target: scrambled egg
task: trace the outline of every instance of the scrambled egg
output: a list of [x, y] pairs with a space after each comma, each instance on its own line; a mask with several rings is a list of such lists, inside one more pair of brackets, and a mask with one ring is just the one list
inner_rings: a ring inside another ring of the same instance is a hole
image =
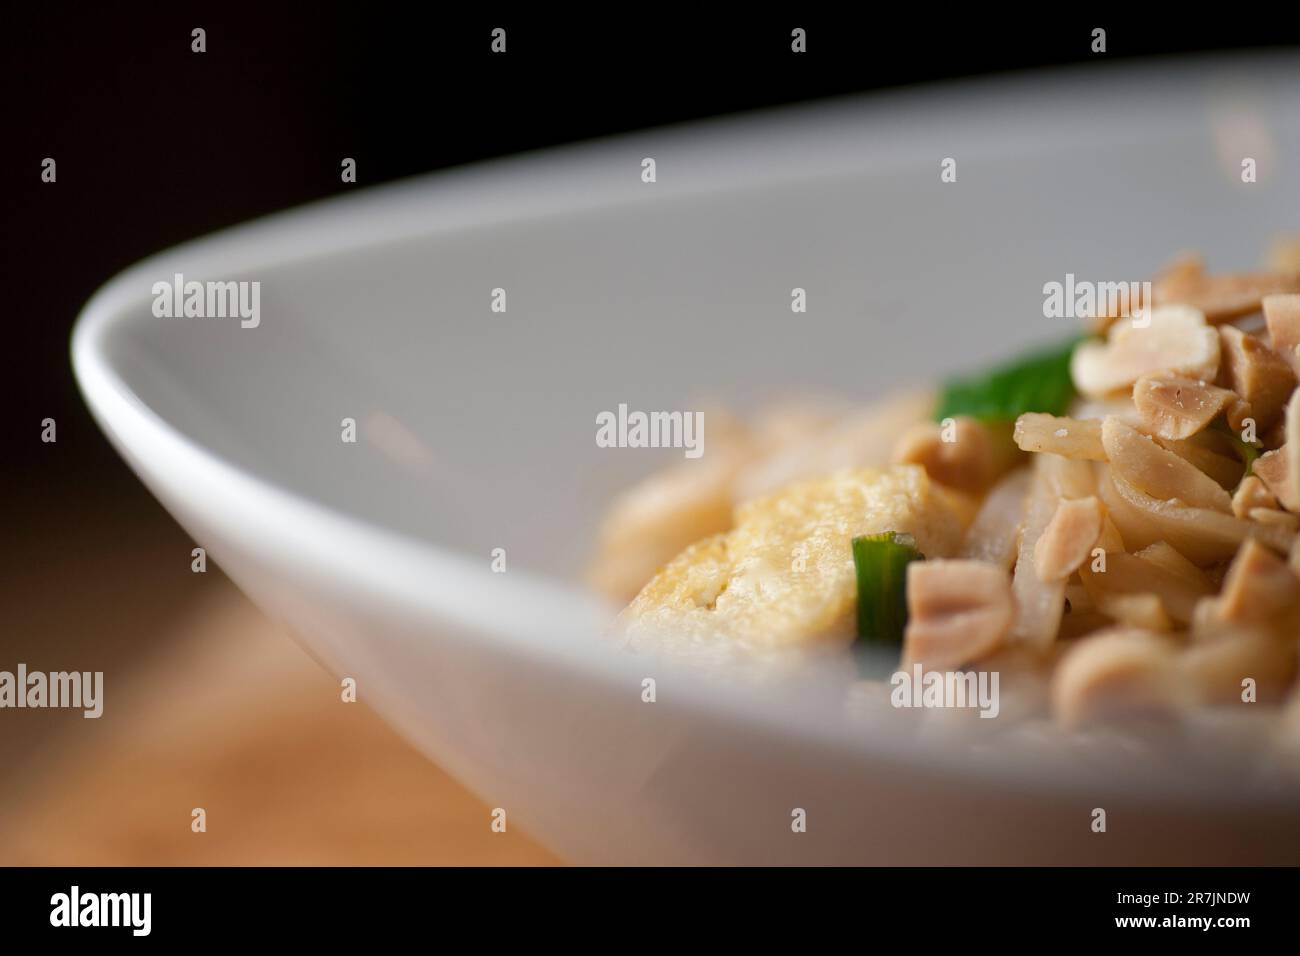
[[850, 539], [855, 536], [890, 531], [911, 533], [926, 557], [947, 557], [957, 552], [964, 528], [971, 515], [971, 502], [931, 482], [922, 467], [906, 464], [885, 470], [859, 469], [791, 484], [776, 494], [743, 503], [736, 510], [734, 528], [693, 544], [660, 570], [620, 616], [621, 629], [632, 646], [695, 645], [732, 640], [765, 650], [821, 643], [849, 643], [855, 635], [856, 579]]

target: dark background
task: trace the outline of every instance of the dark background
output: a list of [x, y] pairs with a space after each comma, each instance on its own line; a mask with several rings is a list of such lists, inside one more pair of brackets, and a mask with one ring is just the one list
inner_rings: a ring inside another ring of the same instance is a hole
[[[493, 156], [653, 125], [838, 94], [977, 74], [1085, 62], [1098, 71], [1117, 58], [1294, 42], [1298, 31], [1270, 15], [1191, 25], [1132, 15], [1075, 14], [960, 17], [928, 7], [884, 17], [756, 13], [723, 16], [624, 5], [597, 16], [576, 14], [452, 16], [435, 9], [380, 8], [362, 4], [270, 7], [24, 4], [5, 11], [0, 43], [4, 112], [0, 198], [6, 307], [3, 498], [15, 521], [25, 524], [45, 507], [65, 507], [53, 490], [143, 495], [94, 426], [69, 374], [68, 339], [75, 316], [93, 291], [118, 271], [150, 253], [237, 222], [351, 189]], [[489, 53], [489, 31], [499, 24], [509, 32], [506, 56]], [[792, 26], [808, 30], [809, 53], [798, 57], [788, 51]], [[345, 155], [358, 160], [358, 185], [341, 184], [338, 165]], [[40, 443], [40, 420], [58, 420], [58, 444]], [[1107, 27], [1108, 53], [1090, 52], [1092, 27]], [[58, 183], [41, 183], [41, 162], [46, 155], [57, 159]], [[207, 30], [207, 53], [191, 53], [190, 29]]]

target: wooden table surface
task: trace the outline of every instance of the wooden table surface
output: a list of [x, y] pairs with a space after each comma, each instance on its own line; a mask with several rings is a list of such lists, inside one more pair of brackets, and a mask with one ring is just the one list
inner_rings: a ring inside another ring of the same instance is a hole
[[[116, 508], [90, 495], [57, 508], [34, 503], [0, 560], [0, 603], [8, 626], [0, 637], [0, 669], [13, 671], [20, 660], [31, 670], [105, 670], [104, 716], [94, 721], [66, 711], [0, 710], [0, 864], [171, 865], [341, 864], [542, 865], [560, 862], [516, 828], [493, 834], [489, 808], [398, 737], [363, 703], [342, 703], [338, 683], [299, 647], [285, 629], [264, 617], [215, 567], [196, 575], [189, 569], [190, 540], [141, 492]], [[192, 809], [206, 810], [207, 832], [191, 832]]]

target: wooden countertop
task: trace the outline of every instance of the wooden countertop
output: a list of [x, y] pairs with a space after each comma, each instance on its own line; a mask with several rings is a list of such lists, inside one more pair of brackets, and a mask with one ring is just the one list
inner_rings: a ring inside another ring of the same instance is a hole
[[[0, 781], [0, 864], [52, 865], [327, 864], [547, 865], [560, 861], [516, 829], [493, 834], [489, 809], [390, 730], [364, 703], [342, 703], [338, 683], [301, 649], [286, 631], [256, 610], [216, 568], [194, 575], [188, 568], [190, 542], [157, 506], [138, 496], [116, 514], [88, 503], [61, 514], [32, 514], [0, 566], [0, 600], [12, 629], [0, 638], [0, 669], [13, 670], [20, 660], [33, 670], [105, 670], [104, 716], [86, 720], [77, 712], [0, 710], [0, 755], [7, 769]], [[206, 809], [207, 832], [191, 832], [191, 810]]]

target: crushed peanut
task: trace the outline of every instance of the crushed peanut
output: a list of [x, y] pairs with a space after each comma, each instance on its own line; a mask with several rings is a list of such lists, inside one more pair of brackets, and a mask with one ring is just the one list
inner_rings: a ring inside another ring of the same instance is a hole
[[1103, 461], [1107, 458], [1101, 442], [1101, 421], [1094, 419], [1082, 420], [1039, 413], [1025, 413], [1017, 419], [1014, 431], [1014, 439], [1018, 447], [1027, 452], [1058, 454], [1066, 458]]
[[1259, 477], [1271, 494], [1275, 496], [1284, 508], [1293, 513], [1300, 513], [1300, 494], [1296, 493], [1294, 477], [1289, 466], [1289, 450], [1285, 447], [1267, 452], [1254, 462], [1253, 471], [1254, 475]]
[[1174, 440], [1186, 439], [1204, 429], [1223, 411], [1238, 401], [1237, 396], [1231, 391], [1208, 384], [1204, 381], [1159, 373], [1144, 375], [1134, 384], [1133, 401], [1147, 430], [1163, 438]]
[[1300, 346], [1300, 294], [1280, 294], [1265, 297], [1262, 306], [1273, 349], [1289, 364], [1296, 375], [1300, 377], [1300, 354], [1297, 350]]
[[1168, 714], [1180, 710], [1189, 701], [1186, 687], [1178, 678], [1176, 646], [1168, 637], [1135, 628], [1113, 628], [1080, 640], [1063, 657], [1053, 677], [1051, 686], [1052, 706], [1057, 719], [1068, 728], [1076, 728], [1086, 724], [1149, 713]]
[[983, 562], [956, 559], [913, 562], [907, 569], [907, 594], [909, 618], [905, 633], [903, 658], [907, 666], [918, 662], [931, 669], [953, 668], [985, 656], [1002, 645], [1012, 621], [1013, 610], [1009, 578], [1001, 569]]
[[1059, 503], [1053, 516], [1034, 546], [1034, 566], [1039, 579], [1046, 582], [1064, 580], [1074, 573], [1087, 558], [1101, 533], [1105, 510], [1096, 496], [1077, 499], [1065, 499]]
[[1225, 578], [1217, 605], [1217, 612], [1222, 620], [1234, 623], [1245, 623], [1266, 621], [1292, 613], [1300, 604], [1300, 590], [1297, 586], [1297, 579], [1285, 562], [1268, 549], [1253, 540], [1247, 540], [1234, 559]]
[[[1291, 365], [1258, 337], [1247, 334], [1232, 326], [1220, 327], [1223, 360], [1221, 382], [1250, 406], [1250, 416], [1256, 420], [1258, 431], [1263, 432], [1279, 420], [1284, 404], [1296, 387], [1296, 377]], [[1234, 428], [1240, 430], [1243, 415], [1239, 414], [1229, 420]]]
[[1240, 518], [1247, 518], [1252, 511], [1264, 509], [1275, 509], [1279, 506], [1277, 499], [1267, 488], [1257, 475], [1249, 475], [1242, 480], [1233, 496], [1232, 507], [1234, 515]]
[[920, 464], [931, 478], [948, 487], [966, 491], [981, 491], [986, 489], [1018, 462], [1020, 454], [1004, 430], [965, 416], [953, 419], [950, 435], [945, 436], [944, 426], [936, 423], [919, 423], [906, 431], [896, 446], [893, 456], [893, 464]]
[[1296, 654], [1293, 646], [1271, 634], [1252, 631], [1237, 633], [1220, 629], [1212, 639], [1193, 645], [1183, 652], [1177, 666], [1204, 702], [1214, 704], [1240, 704], [1243, 678], [1255, 680], [1258, 699], [1262, 702], [1278, 701], [1296, 674]]
[[1161, 277], [1152, 284], [1153, 301], [1157, 307], [1176, 304], [1192, 306], [1201, 311], [1209, 323], [1217, 325], [1260, 311], [1263, 298], [1276, 293], [1300, 292], [1300, 276], [1270, 272], [1209, 275], [1202, 272], [1198, 274], [1186, 273]]
[[1106, 343], [1085, 342], [1075, 350], [1071, 364], [1072, 376], [1078, 391], [1091, 398], [1101, 398], [1127, 390], [1144, 375], [1162, 372], [1213, 382], [1218, 374], [1220, 359], [1219, 335], [1206, 322], [1205, 315], [1198, 309], [1184, 305], [1157, 307], [1150, 311], [1146, 326], [1131, 319], [1121, 320], [1112, 327]]

